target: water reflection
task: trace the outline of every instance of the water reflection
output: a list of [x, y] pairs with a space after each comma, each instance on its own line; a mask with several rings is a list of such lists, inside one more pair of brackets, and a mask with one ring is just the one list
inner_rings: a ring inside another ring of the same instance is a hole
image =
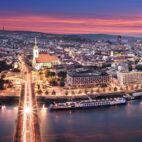
[[[43, 105], [39, 111], [40, 121], [41, 127], [41, 131], [43, 142], [80, 142], [78, 141], [84, 142], [88, 141], [89, 142], [96, 142], [94, 141], [101, 142], [140, 142], [142, 135], [142, 103], [138, 101], [134, 101], [129, 103], [129, 104], [125, 106], [115, 107], [111, 107], [98, 109], [84, 110], [69, 111], [53, 112], [49, 112], [47, 108]], [[0, 110], [0, 142], [12, 142], [15, 128], [15, 123], [17, 115], [17, 107], [3, 106]]]
[[16, 107], [6, 106], [2, 106], [2, 108], [0, 110], [0, 142], [13, 142], [13, 138], [15, 127], [15, 123], [17, 114], [17, 110]]
[[46, 110], [40, 112], [41, 120], [42, 132], [43, 142], [80, 142], [78, 141], [85, 142], [87, 141], [92, 142], [96, 142], [94, 141], [103, 142], [135, 142], [139, 142], [142, 137], [142, 106], [140, 102], [136, 101], [129, 103], [127, 106], [113, 107], [89, 110], [73, 111], [49, 112]]

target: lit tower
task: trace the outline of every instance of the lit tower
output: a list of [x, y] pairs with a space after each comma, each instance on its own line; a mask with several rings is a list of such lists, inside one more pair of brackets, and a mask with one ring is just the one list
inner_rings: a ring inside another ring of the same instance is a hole
[[33, 63], [37, 62], [36, 61], [36, 58], [40, 57], [39, 56], [39, 49], [37, 44], [37, 40], [35, 36], [35, 44], [33, 48]]
[[113, 57], [114, 55], [114, 53], [111, 49], [110, 56]]

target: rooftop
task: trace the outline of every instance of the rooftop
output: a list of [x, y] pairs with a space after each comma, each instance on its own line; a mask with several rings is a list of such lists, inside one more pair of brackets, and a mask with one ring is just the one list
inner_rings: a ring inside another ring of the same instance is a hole
[[82, 68], [74, 70], [68, 72], [68, 75], [74, 77], [82, 77], [95, 76], [103, 76], [108, 75], [106, 72], [92, 69], [87, 69]]
[[42, 54], [44, 53], [38, 55], [40, 56], [37, 58], [36, 57], [36, 62], [39, 63], [45, 63], [52, 62], [60, 59], [56, 56], [48, 54]]

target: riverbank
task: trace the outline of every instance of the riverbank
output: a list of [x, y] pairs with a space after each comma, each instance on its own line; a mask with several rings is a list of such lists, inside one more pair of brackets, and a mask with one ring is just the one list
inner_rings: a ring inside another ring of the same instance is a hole
[[19, 101], [19, 96], [0, 96], [0, 103], [1, 105], [6, 104], [11, 105], [15, 104], [13, 105], [18, 105]]
[[[127, 93], [123, 92], [113, 92], [115, 93], [110, 93], [94, 94], [80, 95], [64, 96], [51, 95], [49, 96], [50, 95], [44, 96], [35, 96], [37, 97], [37, 101], [40, 106], [44, 105], [43, 104], [47, 106], [49, 106], [49, 105], [54, 103], [54, 102], [58, 103], [63, 102], [72, 101], [70, 100], [77, 101], [89, 99], [100, 99], [120, 97], [123, 97], [127, 95]], [[17, 104], [18, 106], [19, 100], [19, 96], [0, 96], [0, 104]], [[130, 92], [132, 93], [128, 93], [131, 94], [135, 92]], [[140, 99], [138, 98], [133, 98], [136, 99]], [[129, 101], [128, 99], [127, 101]]]
[[55, 102], [57, 103], [71, 101], [71, 100], [76, 101], [84, 100], [89, 99], [95, 99], [110, 98], [118, 97], [122, 97], [126, 94], [123, 92], [120, 92], [116, 93], [111, 93], [105, 94], [107, 93], [94, 95], [89, 94], [87, 95], [83, 95], [75, 96], [77, 95], [71, 96], [37, 96], [37, 101], [39, 105], [43, 105], [43, 104], [48, 106], [53, 103]]

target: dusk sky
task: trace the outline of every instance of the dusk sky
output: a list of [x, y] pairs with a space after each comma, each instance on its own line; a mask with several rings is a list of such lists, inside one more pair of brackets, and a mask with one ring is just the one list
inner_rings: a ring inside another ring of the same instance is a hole
[[0, 24], [1, 28], [4, 25], [7, 30], [17, 30], [38, 31], [50, 33], [57, 33], [61, 34], [63, 33], [67, 34], [86, 33], [90, 33], [94, 34], [98, 33], [111, 34], [132, 35], [137, 36], [142, 36], [142, 0], [1, 0], [0, 7]]

